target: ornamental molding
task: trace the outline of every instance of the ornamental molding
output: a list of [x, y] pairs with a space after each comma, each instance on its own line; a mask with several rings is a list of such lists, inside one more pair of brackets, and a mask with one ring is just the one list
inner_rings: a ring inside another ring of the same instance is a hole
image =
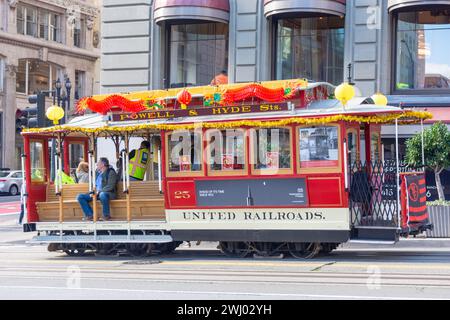
[[53, 45], [46, 44], [45, 49], [43, 45], [32, 40], [30, 41], [23, 40], [5, 33], [0, 33], [0, 43], [3, 43], [15, 46], [20, 47], [36, 50], [38, 51], [37, 53], [39, 56], [40, 50], [48, 56], [48, 53], [59, 54], [59, 55], [71, 57], [90, 61], [94, 62], [101, 57], [100, 55], [83, 49], [73, 49], [69, 47], [66, 48], [64, 45], [57, 44]]
[[72, 8], [76, 8], [79, 12], [88, 16], [92, 16], [95, 17], [99, 14], [100, 10], [99, 9], [95, 7], [89, 6], [79, 1], [73, 0], [40, 0], [43, 2], [60, 7], [66, 9]]
[[6, 64], [5, 67], [5, 72], [9, 74], [10, 78], [11, 77], [17, 76], [16, 75], [18, 71], [18, 66], [11, 64]]
[[17, 5], [18, 1], [19, 0], [8, 0], [8, 2], [7, 0], [8, 4], [10, 7], [11, 8], [15, 9]]

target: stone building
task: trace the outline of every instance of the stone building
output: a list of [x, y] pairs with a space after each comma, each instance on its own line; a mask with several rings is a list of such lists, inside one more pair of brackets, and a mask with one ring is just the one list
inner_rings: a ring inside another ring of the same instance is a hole
[[[100, 59], [100, 12], [101, 2], [84, 0], [0, 0], [0, 158], [0, 167], [20, 168], [20, 155], [22, 151], [22, 140], [15, 127], [16, 111], [28, 107], [28, 96], [38, 91], [53, 90], [56, 80], [60, 79], [64, 88], [65, 80], [69, 78], [72, 85], [70, 100], [71, 110], [66, 111], [69, 118], [72, 114], [75, 101], [81, 97], [99, 92]], [[46, 108], [52, 104], [52, 100], [50, 96], [46, 102]]]

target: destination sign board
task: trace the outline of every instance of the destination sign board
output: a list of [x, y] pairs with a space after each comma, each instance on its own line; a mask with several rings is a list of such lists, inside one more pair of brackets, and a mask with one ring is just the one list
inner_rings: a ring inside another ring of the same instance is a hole
[[245, 105], [235, 106], [220, 106], [189, 109], [159, 110], [144, 111], [136, 113], [111, 113], [111, 121], [130, 121], [162, 119], [168, 119], [184, 117], [211, 116], [231, 115], [253, 113], [266, 113], [284, 111], [290, 110], [287, 103], [277, 103], [275, 104]]

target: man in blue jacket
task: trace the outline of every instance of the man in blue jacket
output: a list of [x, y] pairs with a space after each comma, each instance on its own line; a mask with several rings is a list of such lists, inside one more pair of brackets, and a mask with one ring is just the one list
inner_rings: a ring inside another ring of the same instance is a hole
[[[100, 158], [97, 164], [96, 189], [97, 194], [98, 198], [102, 204], [103, 210], [103, 220], [107, 221], [111, 219], [110, 212], [110, 206], [109, 201], [116, 198], [116, 192], [117, 175], [114, 169], [110, 167], [109, 162], [107, 158]], [[93, 221], [93, 211], [89, 204], [92, 200], [92, 196], [89, 194], [80, 194], [76, 197], [83, 211], [85, 217], [82, 219], [85, 221]]]

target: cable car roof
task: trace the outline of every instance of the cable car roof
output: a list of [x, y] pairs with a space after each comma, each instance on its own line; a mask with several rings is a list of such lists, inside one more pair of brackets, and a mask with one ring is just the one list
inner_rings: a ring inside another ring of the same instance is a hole
[[162, 130], [192, 129], [199, 128], [216, 128], [221, 129], [245, 127], [276, 127], [294, 124], [317, 125], [340, 121], [385, 124], [394, 123], [397, 118], [401, 122], [412, 123], [431, 118], [431, 114], [427, 112], [408, 110], [390, 106], [379, 106], [369, 103], [370, 99], [359, 97], [349, 101], [344, 109], [338, 100], [330, 100], [314, 101], [305, 109], [290, 108], [290, 110], [265, 113], [247, 113], [200, 116], [194, 117], [166, 118], [146, 120], [111, 121], [111, 115], [92, 114], [76, 117], [66, 124], [47, 128], [36, 128], [24, 130], [24, 134], [41, 133], [53, 134], [57, 132], [66, 132], [87, 134], [96, 133], [100, 136], [116, 133], [132, 132], [136, 134], [147, 132], [158, 132]]

